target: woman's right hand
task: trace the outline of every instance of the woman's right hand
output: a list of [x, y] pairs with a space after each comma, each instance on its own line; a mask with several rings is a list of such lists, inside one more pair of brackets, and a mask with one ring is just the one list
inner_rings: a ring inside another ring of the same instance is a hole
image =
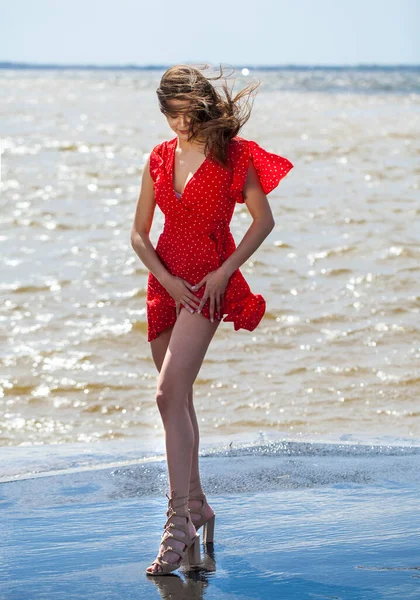
[[190, 291], [192, 284], [180, 277], [172, 275], [165, 283], [164, 287], [176, 302], [176, 317], [178, 317], [182, 305], [193, 313], [199, 306], [201, 299], [194, 295], [194, 293]]

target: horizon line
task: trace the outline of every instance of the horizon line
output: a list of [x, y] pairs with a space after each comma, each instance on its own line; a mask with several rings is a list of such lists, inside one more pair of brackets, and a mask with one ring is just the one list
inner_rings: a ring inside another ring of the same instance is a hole
[[[362, 68], [369, 69], [420, 69], [420, 63], [372, 63], [324, 64], [320, 63], [316, 64], [303, 63], [299, 64], [292, 63], [280, 64], [255, 64], [243, 63], [234, 65], [226, 63], [212, 63], [209, 61], [198, 61], [193, 63], [187, 62], [176, 64], [207, 65], [214, 67], [220, 64], [226, 68], [260, 70], [297, 69], [340, 69], [344, 68], [353, 69], [358, 69]], [[70, 63], [40, 63], [20, 61], [0, 61], [0, 69], [24, 68], [35, 69], [82, 69], [86, 70], [90, 69], [117, 70], [156, 70], [167, 69], [174, 64], [160, 63], [140, 65], [132, 63], [118, 64]]]

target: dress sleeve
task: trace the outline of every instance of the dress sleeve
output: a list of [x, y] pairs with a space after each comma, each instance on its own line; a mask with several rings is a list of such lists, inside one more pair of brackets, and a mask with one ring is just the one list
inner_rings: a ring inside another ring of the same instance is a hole
[[268, 151], [263, 148], [257, 143], [253, 141], [241, 140], [245, 143], [242, 154], [235, 166], [235, 169], [232, 186], [232, 191], [237, 203], [244, 203], [244, 198], [242, 192], [246, 180], [250, 159], [252, 161], [257, 172], [264, 193], [268, 194], [279, 185], [280, 180], [287, 175], [294, 165], [286, 158]]
[[149, 159], [149, 166], [150, 174], [154, 182], [156, 182], [159, 173], [164, 163], [159, 151], [160, 149], [160, 144], [159, 144], [153, 148], [150, 154]]

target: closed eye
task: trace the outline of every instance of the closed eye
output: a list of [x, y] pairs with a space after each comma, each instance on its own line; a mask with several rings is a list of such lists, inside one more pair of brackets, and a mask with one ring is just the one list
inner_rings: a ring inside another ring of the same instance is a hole
[[187, 113], [166, 113], [166, 116], [169, 118], [178, 118], [176, 117], [180, 115], [178, 114], [185, 114], [183, 115], [187, 118], [190, 118], [190, 115]]

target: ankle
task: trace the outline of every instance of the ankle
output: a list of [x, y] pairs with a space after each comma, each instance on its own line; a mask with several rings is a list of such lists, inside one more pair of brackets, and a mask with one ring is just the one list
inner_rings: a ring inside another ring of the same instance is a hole
[[170, 495], [166, 494], [168, 501], [168, 512], [176, 512], [180, 514], [184, 513], [188, 514], [188, 504], [189, 496], [183, 496], [179, 495], [172, 491]]
[[205, 500], [206, 498], [205, 494], [201, 488], [197, 488], [190, 492], [188, 503], [189, 501], [189, 503], [197, 501]]
[[206, 496], [205, 495], [201, 486], [201, 482], [199, 478], [190, 482], [189, 493], [189, 497], [194, 497], [203, 498]]

